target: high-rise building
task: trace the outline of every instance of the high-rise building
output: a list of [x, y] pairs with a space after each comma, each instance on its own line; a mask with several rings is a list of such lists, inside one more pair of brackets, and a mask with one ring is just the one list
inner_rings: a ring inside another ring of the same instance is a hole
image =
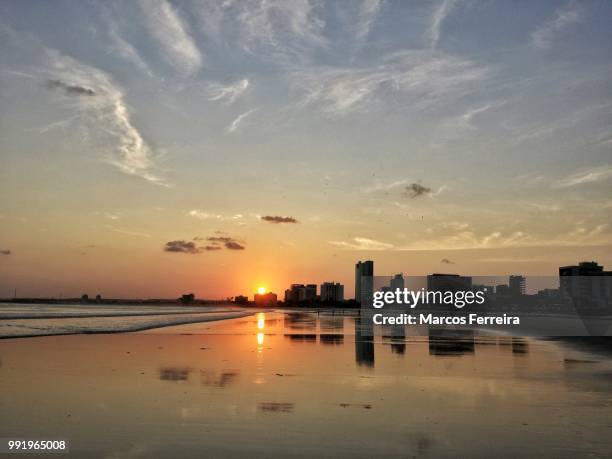
[[[371, 293], [373, 281], [374, 270], [374, 266], [373, 261], [368, 260], [363, 262], [360, 261], [356, 263], [355, 268], [355, 300], [360, 304], [362, 300], [362, 295], [366, 294]], [[365, 283], [368, 285], [364, 285], [364, 277], [365, 279]], [[363, 287], [369, 287], [365, 289]]]
[[403, 277], [402, 273], [400, 273], [393, 276], [390, 282], [390, 285], [391, 291], [399, 290], [403, 290], [405, 287], [404, 277]]
[[344, 299], [344, 287], [341, 283], [328, 282], [324, 282], [320, 287], [320, 298], [322, 302], [342, 302]]
[[472, 289], [472, 278], [469, 276], [461, 276], [457, 274], [445, 274], [435, 273], [427, 276], [427, 291], [440, 291], [444, 292], [449, 291], [454, 292], [463, 290], [468, 291]]
[[589, 262], [580, 262], [578, 265], [561, 267], [559, 268], [560, 284], [560, 290], [573, 298], [612, 299], [612, 271], [604, 271], [602, 266], [593, 261]]
[[310, 302], [316, 300], [317, 294], [317, 285], [315, 284], [308, 284], [305, 286], [304, 295], [304, 300], [308, 302]]
[[316, 284], [292, 284], [290, 289], [285, 290], [285, 302], [289, 304], [293, 304], [309, 302], [313, 302], [316, 298], [316, 294], [317, 288]]
[[520, 275], [509, 275], [509, 289], [511, 294], [515, 296], [525, 295], [526, 291], [526, 280], [524, 276]]

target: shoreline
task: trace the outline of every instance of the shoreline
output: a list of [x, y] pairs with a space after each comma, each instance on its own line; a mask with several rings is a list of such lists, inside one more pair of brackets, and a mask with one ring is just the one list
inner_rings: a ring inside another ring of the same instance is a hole
[[[17, 335], [13, 336], [7, 335], [0, 335], [0, 340], [5, 340], [29, 338], [41, 338], [55, 336], [84, 335], [118, 334], [127, 333], [134, 333], [154, 329], [158, 329], [176, 326], [210, 322], [241, 318], [254, 315], [254, 312], [244, 311], [237, 311], [229, 317], [227, 314], [223, 316], [207, 317], [199, 317], [178, 322], [168, 323], [163, 323], [135, 325], [131, 326], [127, 329], [122, 329], [112, 330], [108, 329], [104, 330], [89, 330], [85, 329], [77, 331], [63, 331], [40, 334]], [[16, 319], [19, 320], [36, 320], [39, 318], [30, 318], [28, 319]], [[218, 311], [200, 314], [214, 314]], [[136, 317], [148, 317], [140, 315]], [[57, 317], [58, 320], [64, 319]]]

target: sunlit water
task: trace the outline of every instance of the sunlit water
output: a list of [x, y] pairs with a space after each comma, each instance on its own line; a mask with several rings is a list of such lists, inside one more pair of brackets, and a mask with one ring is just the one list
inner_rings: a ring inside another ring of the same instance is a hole
[[71, 455], [78, 457], [377, 457], [612, 457], [612, 365], [609, 356], [566, 344], [506, 337], [463, 337], [459, 338], [387, 337], [385, 331], [376, 329], [374, 338], [360, 338], [355, 317], [328, 314], [267, 312], [232, 320], [178, 326], [127, 334], [56, 336], [0, 341], [0, 437], [62, 437], [71, 441]]

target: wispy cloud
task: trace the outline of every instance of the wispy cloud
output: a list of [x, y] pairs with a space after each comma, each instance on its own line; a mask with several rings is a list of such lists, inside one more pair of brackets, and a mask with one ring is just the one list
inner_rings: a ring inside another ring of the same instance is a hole
[[153, 152], [138, 130], [132, 123], [122, 89], [103, 71], [80, 62], [53, 50], [48, 51], [49, 67], [45, 72], [47, 85], [51, 90], [59, 90], [64, 97], [60, 101], [78, 112], [80, 120], [93, 136], [104, 142], [110, 142], [113, 152], [105, 159], [124, 173], [140, 177], [155, 184], [166, 185], [165, 181], [154, 172], [156, 168]]
[[459, 117], [458, 124], [462, 127], [470, 129], [475, 129], [474, 122], [477, 118], [481, 117], [483, 114], [503, 106], [507, 103], [507, 99], [502, 101], [492, 102], [481, 105], [471, 108], [466, 111]]
[[1, 250], [0, 251], [0, 255], [10, 255], [12, 254], [11, 250], [7, 249], [3, 249]]
[[568, 26], [579, 21], [580, 19], [580, 13], [575, 4], [572, 2], [565, 7], [554, 12], [553, 18], [546, 22], [533, 32], [531, 36], [533, 45], [539, 49], [547, 49], [551, 47], [554, 40], [558, 33]]
[[370, 250], [374, 251], [383, 250], [389, 250], [394, 248], [393, 244], [388, 243], [365, 237], [355, 237], [348, 241], [329, 241], [330, 244], [339, 247], [347, 249], [358, 250]]
[[311, 67], [304, 68], [289, 75], [291, 88], [300, 98], [299, 107], [314, 106], [333, 116], [341, 116], [360, 111], [365, 112], [378, 106], [388, 107], [393, 100], [393, 106], [403, 106], [416, 111], [448, 103], [457, 98], [463, 97], [473, 91], [473, 83], [483, 80], [487, 76], [488, 68], [467, 60], [437, 52], [423, 51], [403, 51], [386, 56], [379, 65], [362, 68]]
[[430, 48], [435, 49], [440, 39], [443, 23], [446, 18], [450, 13], [457, 2], [457, 0], [443, 0], [434, 7], [430, 20], [429, 27], [427, 31], [427, 36], [430, 42]]
[[592, 104], [581, 107], [568, 113], [564, 113], [560, 116], [553, 116], [551, 120], [539, 124], [531, 122], [515, 129], [515, 135], [514, 142], [519, 143], [554, 136], [560, 131], [577, 128], [595, 120], [612, 115], [612, 101], [608, 99], [604, 99]]
[[308, 0], [297, 0], [290, 2], [282, 0], [258, 0], [254, 1], [238, 2], [238, 19], [240, 23], [241, 46], [254, 53], [261, 47], [270, 49], [273, 54], [281, 55], [300, 54], [314, 47], [324, 46], [326, 42], [322, 34], [326, 22], [316, 13], [320, 6]]
[[115, 53], [120, 57], [125, 60], [132, 63], [144, 73], [150, 77], [154, 76], [150, 68], [136, 48], [124, 38], [120, 32], [117, 24], [110, 16], [107, 21], [107, 30], [109, 38], [111, 44], [109, 48], [111, 52]]
[[440, 263], [443, 264], [456, 264], [453, 261], [447, 258], [442, 258], [444, 259], [441, 259]]
[[129, 236], [145, 238], [149, 238], [153, 237], [150, 234], [138, 231], [122, 228], [118, 228], [111, 225], [108, 225], [105, 227], [111, 231], [121, 234]]
[[165, 59], [182, 75], [189, 76], [198, 72], [202, 65], [203, 58], [190, 33], [189, 28], [172, 5], [167, 0], [141, 0], [141, 6], [149, 33], [160, 45], [164, 53]]
[[243, 214], [224, 215], [222, 214], [213, 213], [202, 210], [197, 209], [193, 209], [188, 212], [189, 216], [202, 220], [207, 220], [211, 219], [223, 221], [239, 220], [243, 218]]
[[300, 61], [312, 51], [327, 46], [327, 41], [323, 35], [325, 23], [322, 17], [324, 5], [315, 0], [250, 0], [240, 1], [213, 2], [203, 1], [198, 3], [195, 11], [203, 31], [210, 40], [216, 43], [230, 44], [233, 50], [239, 49], [246, 52], [277, 63], [292, 60]]
[[229, 105], [233, 103], [238, 98], [245, 93], [249, 86], [249, 80], [245, 78], [230, 84], [226, 85], [218, 83], [210, 83], [207, 88], [208, 99], [214, 101], [222, 101]]
[[559, 188], [563, 188], [572, 187], [584, 184], [604, 181], [612, 178], [612, 166], [606, 165], [585, 170], [572, 174], [560, 180], [554, 184], [554, 187]]
[[363, 0], [359, 6], [359, 10], [357, 19], [355, 22], [355, 40], [362, 42], [367, 38], [374, 23], [379, 14], [383, 4], [383, 0]]
[[392, 182], [384, 183], [380, 182], [370, 186], [365, 189], [365, 193], [372, 193], [382, 191], [386, 192], [396, 188], [402, 187], [408, 184], [410, 182], [407, 180], [397, 180]]
[[232, 133], [238, 130], [239, 127], [247, 117], [257, 110], [258, 109], [251, 109], [241, 114], [236, 118], [233, 120], [231, 124], [227, 126], [226, 131], [228, 133]]

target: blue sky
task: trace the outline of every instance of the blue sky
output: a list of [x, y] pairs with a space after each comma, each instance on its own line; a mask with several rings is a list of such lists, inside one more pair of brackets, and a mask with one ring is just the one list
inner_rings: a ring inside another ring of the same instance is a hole
[[[296, 273], [328, 278], [355, 257], [376, 256], [390, 269], [421, 269], [405, 259], [407, 253], [428, 250], [431, 270], [453, 250], [506, 250], [492, 258], [456, 255], [457, 270], [499, 274], [502, 269], [524, 268], [525, 250], [541, 250], [538, 274], [582, 254], [610, 262], [612, 151], [612, 4], [604, 1], [517, 2], [464, 0], [409, 2], [229, 1], [80, 2], [6, 1], [0, 2], [0, 182], [1, 249], [11, 254], [0, 257], [0, 268], [11, 277], [6, 286], [27, 281], [28, 266], [39, 265], [38, 279], [66, 283], [57, 272], [87, 271], [109, 289], [130, 293], [128, 285], [106, 279], [108, 274], [83, 268], [87, 256], [108, 267], [119, 253], [134, 261], [124, 272], [140, 271], [143, 265], [164, 264], [187, 277], [185, 271], [252, 268], [260, 278], [279, 276], [284, 256], [291, 255]], [[164, 253], [165, 242], [212, 238], [216, 231], [243, 242], [241, 254], [226, 250]], [[264, 216], [293, 216], [299, 223], [270, 223]], [[503, 264], [486, 265], [488, 259], [505, 260]], [[302, 261], [306, 252], [315, 260]]]

